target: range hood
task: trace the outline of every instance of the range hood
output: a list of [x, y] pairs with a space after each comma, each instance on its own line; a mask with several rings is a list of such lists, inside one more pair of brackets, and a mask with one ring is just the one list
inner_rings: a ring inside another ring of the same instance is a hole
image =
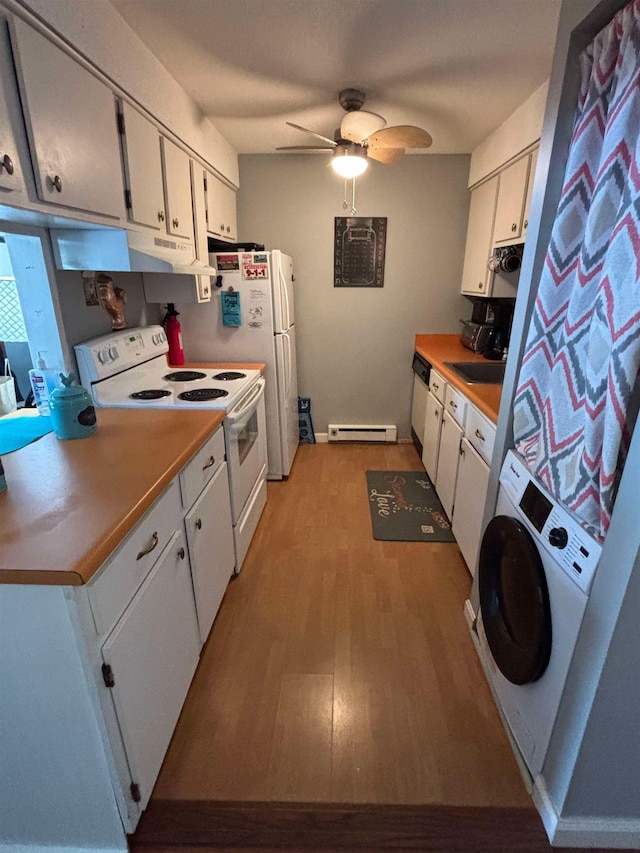
[[196, 261], [194, 247], [191, 243], [170, 237], [120, 229], [105, 228], [79, 229], [64, 228], [50, 230], [56, 265], [61, 270], [99, 270], [107, 272], [131, 272], [213, 276], [217, 274], [214, 268]]

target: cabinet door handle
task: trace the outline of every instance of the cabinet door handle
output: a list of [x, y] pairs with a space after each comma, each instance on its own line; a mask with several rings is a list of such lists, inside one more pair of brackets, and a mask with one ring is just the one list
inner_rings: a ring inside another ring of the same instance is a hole
[[523, 225], [525, 230], [528, 226], [528, 221], [529, 220], [525, 219]]
[[439, 391], [439, 385], [435, 383], [433, 383], [433, 389], [437, 391], [438, 389]]
[[195, 525], [198, 530], [200, 530], [202, 527], [202, 521], [199, 517], [196, 521]]
[[158, 545], [159, 539], [157, 531], [154, 531], [149, 545], [137, 554], [136, 560], [139, 560], [153, 551]]
[[457, 405], [454, 401], [450, 401], [450, 406], [455, 410], [457, 409]]
[[208, 461], [204, 464], [202, 470], [204, 471], [211, 467], [215, 464], [215, 460], [214, 456], [210, 456]]
[[224, 232], [225, 228], [224, 224], [221, 224], [220, 228], [222, 232]]
[[158, 212], [158, 219], [160, 222], [164, 222], [165, 218], [165, 216], [164, 211], [160, 210]]
[[176, 218], [175, 217], [172, 221], [172, 224], [174, 228], [178, 228], [179, 222], [180, 221]]
[[483, 282], [479, 282], [478, 285], [478, 287], [481, 291], [483, 288]]
[[0, 173], [3, 167], [9, 176], [14, 175], [14, 166], [11, 157], [7, 154], [5, 154], [0, 162]]
[[511, 227], [511, 231], [514, 232], [518, 231], [517, 230], [517, 224], [515, 223], [513, 223]]
[[181, 547], [178, 552], [178, 556], [180, 560], [184, 560], [185, 558], [185, 551], [184, 547]]
[[53, 188], [59, 193], [62, 191], [62, 183], [61, 179], [59, 175], [55, 175], [51, 180]]
[[476, 429], [474, 434], [479, 440], [484, 442], [485, 440], [484, 436], [482, 434], [479, 430], [480, 429]]
[[229, 234], [231, 230], [229, 225], [228, 227], [227, 225], [226, 230]]
[[461, 444], [459, 450], [460, 456], [465, 456], [465, 451], [463, 446]]

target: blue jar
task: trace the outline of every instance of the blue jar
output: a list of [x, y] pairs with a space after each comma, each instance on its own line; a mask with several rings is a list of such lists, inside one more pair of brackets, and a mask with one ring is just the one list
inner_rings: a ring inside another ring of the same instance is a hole
[[80, 385], [74, 385], [75, 376], [72, 372], [69, 376], [60, 375], [63, 386], [52, 391], [49, 401], [51, 418], [54, 433], [58, 439], [73, 439], [86, 437], [94, 433], [96, 429], [96, 414], [92, 399], [88, 392]]

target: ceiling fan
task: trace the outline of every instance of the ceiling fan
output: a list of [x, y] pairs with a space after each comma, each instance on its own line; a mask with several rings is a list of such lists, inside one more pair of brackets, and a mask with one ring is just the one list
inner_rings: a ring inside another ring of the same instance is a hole
[[386, 164], [397, 162], [404, 155], [407, 148], [426, 148], [432, 145], [432, 136], [420, 128], [408, 125], [386, 126], [386, 121], [382, 116], [362, 109], [365, 101], [365, 93], [358, 89], [348, 88], [339, 92], [339, 102], [346, 113], [336, 134], [336, 138], [332, 140], [314, 131], [291, 122], [286, 122], [287, 125], [316, 137], [324, 142], [323, 146], [286, 146], [275, 149], [282, 151], [333, 151], [332, 167], [340, 176], [347, 178], [353, 178], [363, 173], [367, 167], [367, 158]]

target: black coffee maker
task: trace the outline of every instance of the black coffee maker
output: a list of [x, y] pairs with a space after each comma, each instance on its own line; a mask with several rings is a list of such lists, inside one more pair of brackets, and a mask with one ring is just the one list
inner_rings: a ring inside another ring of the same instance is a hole
[[491, 334], [488, 342], [482, 353], [483, 357], [489, 360], [501, 360], [505, 352], [508, 341], [508, 333], [506, 329], [499, 327], [494, 327]]
[[486, 344], [482, 351], [482, 355], [489, 360], [501, 360], [508, 343], [513, 311], [513, 300], [496, 301], [481, 299], [475, 299], [473, 303], [472, 322], [488, 325], [492, 327]]

